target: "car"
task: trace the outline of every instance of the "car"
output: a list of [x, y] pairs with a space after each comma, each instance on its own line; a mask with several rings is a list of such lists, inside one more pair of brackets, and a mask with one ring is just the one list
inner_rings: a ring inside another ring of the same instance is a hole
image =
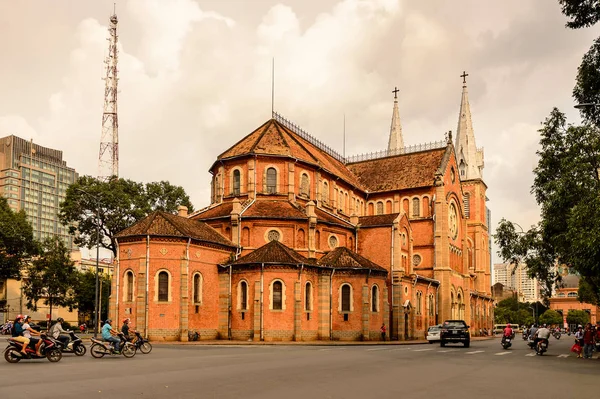
[[470, 346], [470, 338], [469, 325], [463, 320], [445, 320], [442, 325], [440, 335], [440, 346], [445, 347], [447, 343], [463, 343], [464, 347], [467, 348]]
[[426, 338], [431, 345], [435, 342], [433, 341], [439, 341], [440, 339], [441, 325], [433, 325], [435, 326], [430, 326], [428, 329]]

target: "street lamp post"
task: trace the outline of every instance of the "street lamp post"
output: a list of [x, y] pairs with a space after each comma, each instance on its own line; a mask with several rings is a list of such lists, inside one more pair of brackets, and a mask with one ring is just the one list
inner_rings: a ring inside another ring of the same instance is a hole
[[89, 193], [83, 189], [77, 188], [76, 190], [94, 199], [96, 203], [96, 253], [95, 276], [95, 286], [94, 309], [94, 314], [93, 318], [94, 326], [94, 338], [96, 338], [98, 333], [99, 319], [99, 256], [100, 234], [100, 203], [98, 197]]

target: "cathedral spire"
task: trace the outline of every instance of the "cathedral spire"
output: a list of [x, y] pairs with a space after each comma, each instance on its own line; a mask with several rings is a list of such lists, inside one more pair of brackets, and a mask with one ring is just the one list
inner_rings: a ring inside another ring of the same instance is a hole
[[397, 94], [399, 91], [396, 86], [392, 92], [394, 93], [394, 99], [393, 112], [390, 131], [388, 146], [388, 151], [394, 154], [399, 154], [404, 147], [401, 124], [399, 115]]
[[461, 103], [457, 129], [455, 150], [460, 173], [460, 180], [481, 179], [484, 165], [483, 158], [483, 149], [477, 149], [475, 141], [475, 137], [473, 128], [466, 81], [467, 73], [465, 72], [459, 76], [463, 78], [463, 83]]

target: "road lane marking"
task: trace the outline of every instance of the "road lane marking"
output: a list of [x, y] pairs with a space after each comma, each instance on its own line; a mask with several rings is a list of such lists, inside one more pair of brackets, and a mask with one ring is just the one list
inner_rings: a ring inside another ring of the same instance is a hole
[[506, 355], [511, 353], [513, 352], [509, 352], [505, 351], [506, 352], [501, 352], [494, 354], [498, 356]]
[[528, 354], [524, 355], [530, 357], [536, 356], [536, 353], [530, 353]]
[[395, 349], [390, 350], [393, 351], [401, 351], [406, 350], [410, 350], [413, 348], [397, 348]]
[[340, 350], [344, 350], [347, 348], [322, 348], [317, 350], [321, 351], [325, 351]]
[[567, 354], [562, 354], [557, 356], [559, 358], [566, 358], [570, 356]]
[[484, 351], [479, 350], [481, 351], [476, 351], [466, 352], [466, 354], [474, 354], [486, 352]]
[[376, 351], [385, 350], [388, 348], [383, 347], [385, 348], [372, 348], [366, 350], [368, 351]]
[[430, 351], [434, 349], [416, 349], [418, 350], [414, 350], [414, 352], [419, 352]]
[[452, 349], [448, 350], [442, 350], [438, 351], [438, 353], [442, 353], [455, 352], [459, 350], [457, 349]]

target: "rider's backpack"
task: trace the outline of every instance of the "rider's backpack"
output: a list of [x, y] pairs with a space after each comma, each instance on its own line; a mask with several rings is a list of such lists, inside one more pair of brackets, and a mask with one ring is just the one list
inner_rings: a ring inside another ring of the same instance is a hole
[[20, 325], [20, 323], [16, 322], [18, 323], [13, 323], [12, 327], [11, 328], [11, 336], [13, 337], [17, 337], [21, 335], [22, 334], [22, 330], [21, 332], [17, 331], [17, 325]]

